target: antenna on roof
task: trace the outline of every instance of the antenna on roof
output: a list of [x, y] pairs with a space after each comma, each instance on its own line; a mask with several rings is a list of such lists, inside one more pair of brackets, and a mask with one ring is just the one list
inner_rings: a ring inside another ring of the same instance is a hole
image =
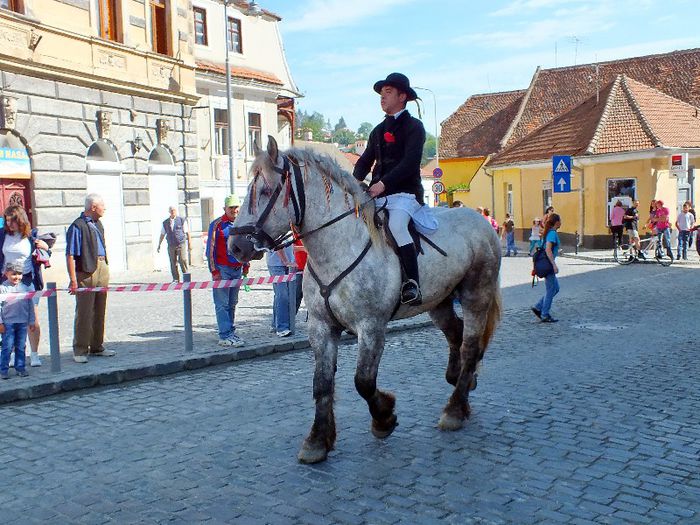
[[[595, 73], [595, 78], [589, 75], [588, 79], [590, 83], [591, 82], [595, 81], [596, 95], [596, 106], [599, 104], [600, 88], [599, 64], [596, 63], [591, 65]], [[597, 61], [597, 55], [596, 58]]]

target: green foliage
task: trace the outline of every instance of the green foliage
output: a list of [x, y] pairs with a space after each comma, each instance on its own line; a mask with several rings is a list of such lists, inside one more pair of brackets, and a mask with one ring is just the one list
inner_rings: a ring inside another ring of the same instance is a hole
[[346, 146], [354, 143], [356, 139], [356, 135], [352, 130], [345, 128], [334, 131], [332, 138], [332, 141], [341, 145]]
[[426, 133], [426, 138], [423, 149], [423, 154], [421, 162], [421, 166], [424, 167], [431, 160], [435, 157], [436, 153], [436, 139], [432, 134]]
[[360, 126], [357, 131], [357, 138], [360, 139], [367, 140], [371, 132], [374, 127], [371, 123], [367, 122], [363, 122]]
[[461, 183], [456, 185], [452, 186], [446, 188], [446, 192], [448, 195], [452, 195], [455, 191], [469, 191], [469, 183]]
[[343, 117], [341, 116], [338, 122], [335, 126], [334, 128], [334, 132], [338, 132], [339, 131], [347, 128], [347, 125]]
[[324, 116], [317, 112], [310, 114], [305, 112], [297, 111], [296, 120], [298, 135], [305, 139], [305, 131], [312, 130], [313, 141], [324, 141], [325, 139], [324, 129], [326, 125], [326, 120]]

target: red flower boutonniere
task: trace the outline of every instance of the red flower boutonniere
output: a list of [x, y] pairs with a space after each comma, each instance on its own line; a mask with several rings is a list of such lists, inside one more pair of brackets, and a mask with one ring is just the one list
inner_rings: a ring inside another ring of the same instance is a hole
[[394, 135], [390, 132], [386, 131], [384, 135], [384, 139], [386, 143], [395, 143], [396, 140]]

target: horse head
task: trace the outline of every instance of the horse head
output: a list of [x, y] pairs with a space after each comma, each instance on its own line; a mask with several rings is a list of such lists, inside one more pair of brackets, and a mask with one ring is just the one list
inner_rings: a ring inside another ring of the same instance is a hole
[[272, 136], [268, 136], [267, 150], [263, 151], [255, 141], [254, 145], [255, 159], [251, 167], [252, 180], [248, 187], [248, 191], [237, 217], [233, 224], [232, 234], [228, 238], [228, 249], [239, 261], [244, 262], [261, 258], [264, 252], [276, 249], [280, 243], [280, 239], [290, 230], [290, 223], [294, 221], [294, 217], [290, 217], [290, 208], [289, 203], [292, 183], [289, 162], [279, 151], [277, 143]]

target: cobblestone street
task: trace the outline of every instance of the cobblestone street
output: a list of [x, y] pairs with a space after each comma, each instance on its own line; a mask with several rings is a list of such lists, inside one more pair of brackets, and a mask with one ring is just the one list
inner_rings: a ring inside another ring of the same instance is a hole
[[[652, 263], [624, 267], [562, 259], [561, 293], [554, 300], [553, 314], [562, 320], [553, 326], [539, 323], [528, 309], [545, 289], [542, 282], [533, 290], [528, 282], [528, 258], [504, 259], [504, 318], [484, 359], [478, 389], [471, 396], [472, 415], [462, 431], [443, 433], [435, 425], [451, 391], [444, 379], [447, 343], [435, 329], [413, 330], [389, 337], [379, 376], [379, 385], [397, 394], [398, 429], [383, 442], [370, 435], [368, 409], [353, 387], [355, 345], [341, 346], [336, 385], [337, 446], [327, 462], [312, 467], [298, 464], [295, 455], [314, 417], [311, 384], [314, 363], [310, 351], [298, 351], [196, 371], [0, 407], [6, 453], [1, 497], [2, 523], [234, 523], [239, 524], [548, 523], [699, 523], [700, 515], [700, 403], [696, 313], [687, 307], [698, 291], [698, 268], [680, 265], [664, 268]], [[154, 312], [146, 322], [143, 310], [114, 295], [110, 299], [110, 337], [124, 345], [144, 335], [139, 327], [151, 322], [151, 347], [170, 340], [173, 322], [153, 330]], [[202, 293], [199, 318], [199, 339], [212, 338], [213, 319], [209, 293]], [[163, 303], [163, 320], [182, 306]], [[268, 312], [260, 311], [259, 329], [266, 327]]]

